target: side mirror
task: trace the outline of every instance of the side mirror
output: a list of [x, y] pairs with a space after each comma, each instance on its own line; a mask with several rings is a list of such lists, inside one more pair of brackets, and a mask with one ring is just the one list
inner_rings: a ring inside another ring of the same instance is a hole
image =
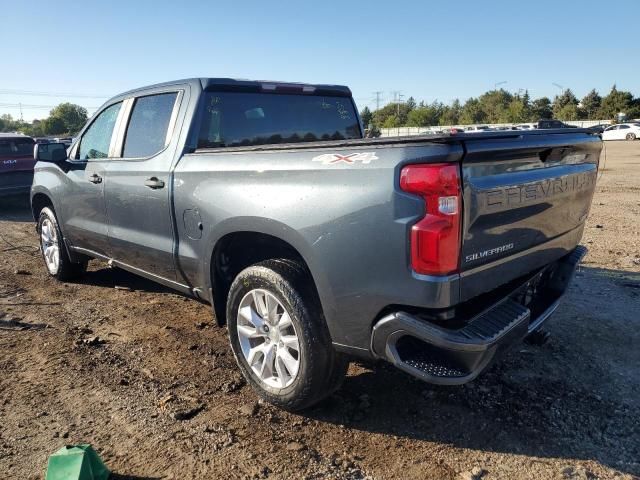
[[67, 146], [62, 143], [43, 143], [34, 145], [34, 160], [39, 161], [53, 163], [61, 163], [67, 159]]

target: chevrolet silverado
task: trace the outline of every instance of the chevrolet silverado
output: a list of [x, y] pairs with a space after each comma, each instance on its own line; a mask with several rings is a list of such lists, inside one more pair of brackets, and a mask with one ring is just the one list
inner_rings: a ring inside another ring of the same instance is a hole
[[459, 386], [474, 379], [506, 349], [536, 332], [555, 310], [585, 250], [580, 243], [594, 191], [602, 139], [588, 130], [570, 129], [441, 134], [410, 137], [366, 139], [350, 90], [341, 86], [204, 78], [171, 82], [126, 92], [107, 101], [88, 122], [68, 151], [58, 144], [38, 145], [31, 199], [45, 265], [50, 276], [63, 281], [83, 274], [89, 259], [100, 259], [211, 304], [218, 323], [227, 326], [231, 349], [248, 383], [265, 399], [290, 411], [308, 407], [336, 390], [352, 358], [381, 359], [426, 382]]

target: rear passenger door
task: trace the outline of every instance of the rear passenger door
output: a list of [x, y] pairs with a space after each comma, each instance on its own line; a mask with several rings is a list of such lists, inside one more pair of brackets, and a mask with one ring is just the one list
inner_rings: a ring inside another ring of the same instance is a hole
[[111, 255], [114, 260], [127, 266], [171, 280], [176, 278], [173, 254], [174, 239], [171, 207], [170, 172], [177, 145], [177, 116], [184, 91], [173, 90], [147, 94], [126, 100], [126, 112], [119, 136], [118, 148], [122, 157], [109, 162], [105, 187], [106, 210], [109, 224], [108, 233]]

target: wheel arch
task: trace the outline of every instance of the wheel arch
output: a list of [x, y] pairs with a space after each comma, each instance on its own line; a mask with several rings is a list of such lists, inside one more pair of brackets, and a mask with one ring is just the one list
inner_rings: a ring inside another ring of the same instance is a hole
[[226, 305], [229, 289], [237, 274], [247, 267], [265, 260], [282, 258], [297, 262], [302, 266], [308, 279], [311, 292], [315, 297], [322, 310], [322, 304], [318, 290], [317, 279], [304, 254], [294, 245], [278, 236], [258, 230], [239, 230], [226, 233], [217, 240], [211, 251], [208, 268], [212, 304], [218, 325], [226, 324]]
[[63, 238], [62, 239], [63, 245], [71, 261], [75, 263], [79, 263], [87, 258], [87, 257], [78, 254], [71, 249], [66, 238], [63, 226], [60, 220], [58, 211], [53, 200], [53, 196], [46, 190], [39, 190], [33, 191], [32, 189], [31, 198], [31, 209], [34, 221], [38, 224], [41, 211], [47, 207], [51, 208], [56, 217]]
[[33, 219], [37, 222], [39, 218], [40, 213], [44, 207], [51, 207], [55, 213], [56, 209], [52, 199], [48, 192], [37, 191], [31, 195], [31, 208]]

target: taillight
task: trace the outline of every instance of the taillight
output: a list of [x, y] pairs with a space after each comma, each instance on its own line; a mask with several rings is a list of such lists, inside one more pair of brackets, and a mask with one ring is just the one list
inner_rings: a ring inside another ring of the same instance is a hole
[[400, 186], [403, 191], [422, 196], [425, 202], [425, 216], [411, 228], [411, 264], [414, 271], [421, 274], [444, 275], [452, 273], [458, 270], [460, 246], [461, 202], [460, 175], [458, 165], [449, 163], [445, 164], [431, 164], [409, 165], [402, 169], [400, 177]]

